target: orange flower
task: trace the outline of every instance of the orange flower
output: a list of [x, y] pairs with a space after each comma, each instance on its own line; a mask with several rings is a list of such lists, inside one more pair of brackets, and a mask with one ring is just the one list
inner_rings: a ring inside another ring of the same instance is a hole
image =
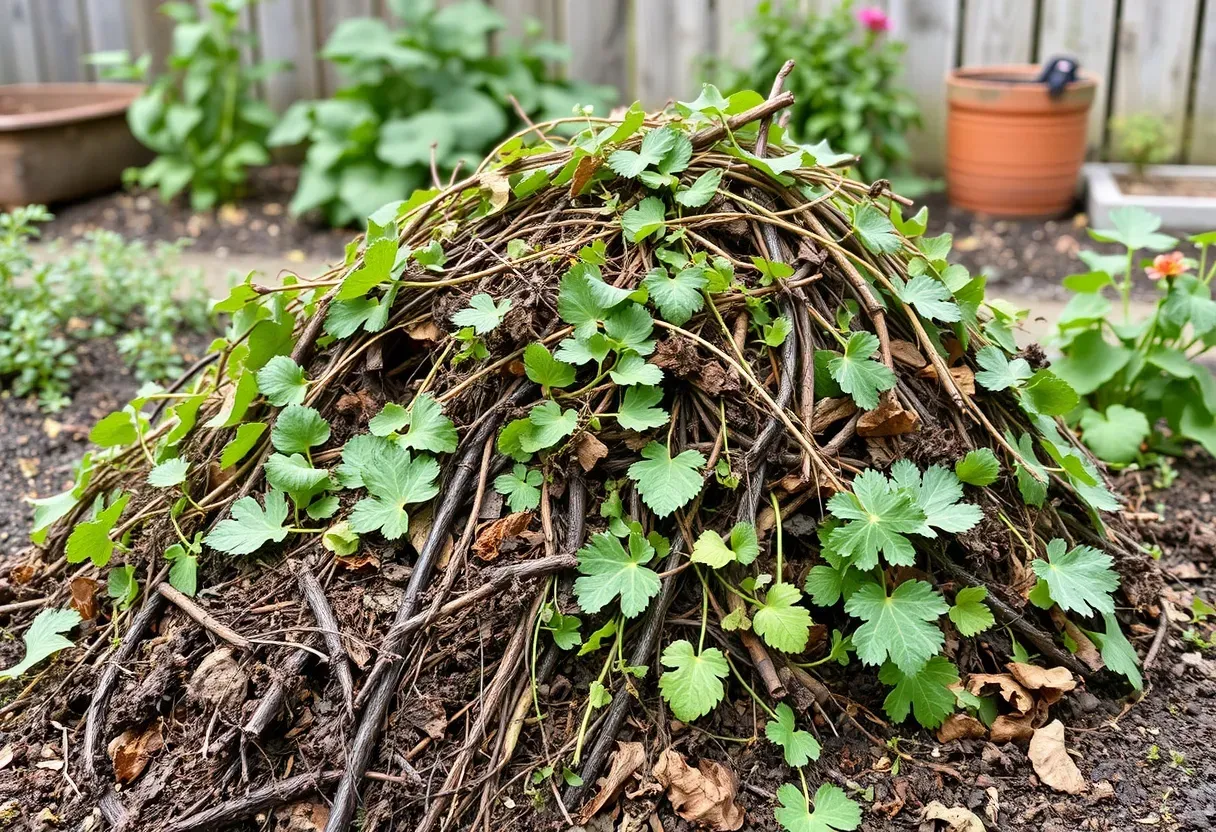
[[1189, 267], [1183, 262], [1184, 254], [1180, 251], [1175, 251], [1171, 253], [1159, 255], [1154, 258], [1152, 265], [1145, 268], [1147, 276], [1153, 280], [1157, 280], [1179, 276], [1187, 271]]

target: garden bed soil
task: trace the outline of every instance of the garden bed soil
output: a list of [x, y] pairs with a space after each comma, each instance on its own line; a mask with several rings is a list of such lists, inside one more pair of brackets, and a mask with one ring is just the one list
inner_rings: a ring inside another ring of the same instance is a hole
[[1143, 175], [1129, 174], [1116, 174], [1115, 179], [1123, 193], [1131, 195], [1146, 196], [1167, 196], [1216, 198], [1216, 179], [1206, 178], [1189, 179], [1178, 177], [1170, 177], [1147, 174]]
[[[1067, 727], [1067, 743], [1090, 787], [1085, 795], [1059, 794], [1038, 783], [1023, 746], [964, 739], [940, 745], [931, 734], [905, 725], [895, 731], [877, 718], [885, 691], [868, 671], [832, 669], [824, 677], [834, 691], [847, 691], [854, 699], [826, 705], [839, 736], [821, 719], [817, 729], [825, 749], [813, 773], [865, 799], [864, 830], [934, 829], [920, 824], [920, 809], [931, 801], [970, 808], [993, 829], [1042, 831], [1155, 829], [1186, 832], [1216, 827], [1216, 663], [1193, 649], [1185, 650], [1176, 630], [1171, 630], [1148, 680], [1146, 697], [1132, 705], [1125, 686], [1073, 690], [1051, 710]], [[29, 514], [22, 497], [54, 493], [65, 486], [93, 421], [127, 399], [137, 386], [105, 342], [93, 342], [82, 353], [82, 384], [70, 409], [52, 417], [57, 429], [29, 402], [0, 398], [3, 461], [0, 465], [0, 532], [8, 558], [22, 550]], [[1178, 479], [1170, 491], [1153, 490], [1151, 472], [1125, 475], [1121, 480], [1147, 540], [1162, 545], [1168, 592], [1185, 604], [1195, 592], [1216, 604], [1216, 503], [1212, 498], [1216, 463], [1203, 455], [1177, 461]], [[470, 696], [456, 680], [477, 677], [476, 668], [496, 654], [495, 633], [508, 629], [520, 613], [521, 600], [504, 591], [456, 632], [449, 654], [419, 679], [411, 700], [414, 714], [453, 714]], [[774, 790], [790, 776], [770, 744], [729, 742], [672, 724], [672, 743], [690, 758], [722, 759], [740, 778], [739, 802], [747, 808], [747, 829], [777, 829], [771, 810]], [[387, 562], [367, 570], [366, 587], [333, 598], [340, 620], [379, 604], [390, 610], [409, 566]], [[293, 578], [264, 571], [234, 582], [205, 601], [223, 619], [242, 616], [265, 598], [272, 583], [281, 594]], [[52, 813], [67, 787], [59, 770], [27, 767], [21, 776], [0, 761], [0, 803], [38, 792]], [[540, 814], [529, 809], [532, 801], [517, 780], [504, 795], [511, 800], [493, 827], [556, 831], [568, 828], [549, 798]], [[162, 631], [158, 651], [169, 650], [185, 674], [211, 649], [196, 627], [190, 636]], [[169, 783], [135, 782], [127, 797], [166, 787], [180, 813], [210, 800], [184, 772]], [[691, 830], [662, 797], [631, 789], [621, 808], [644, 819], [653, 803], [664, 830]], [[272, 828], [311, 830], [308, 817], [323, 817], [325, 803], [314, 797], [272, 815]], [[48, 716], [75, 728], [96, 670], [79, 672], [64, 696], [68, 709]], [[752, 737], [755, 716], [747, 703], [719, 710], [714, 734]], [[298, 697], [294, 713], [305, 722], [333, 707], [333, 681]], [[166, 738], [179, 748], [199, 749], [207, 725], [177, 723]], [[583, 690], [588, 680], [555, 678], [544, 688], [550, 697], [576, 699], [567, 685]], [[266, 628], [299, 626], [297, 608], [265, 616]], [[1156, 630], [1150, 619], [1132, 635], [1142, 658]], [[0, 605], [46, 589], [1, 587]], [[897, 767], [888, 743], [898, 736], [898, 749], [912, 756]], [[0, 729], [0, 749], [24, 739]], [[9, 664], [19, 649], [8, 645], [0, 664]], [[1204, 639], [1214, 637], [1210, 623], [1199, 629]], [[588, 829], [614, 829], [599, 818]], [[396, 725], [392, 735], [420, 736]]]
[[279, 164], [252, 171], [245, 197], [216, 211], [194, 212], [182, 196], [166, 204], [153, 192], [117, 191], [74, 202], [51, 206], [55, 219], [44, 227], [43, 239], [77, 240], [89, 231], [98, 228], [117, 231], [130, 240], [171, 242], [181, 238], [193, 239], [195, 250], [223, 255], [263, 255], [283, 258], [285, 265], [307, 259], [340, 261], [352, 233], [350, 229], [332, 229], [309, 218], [295, 219], [287, 211], [296, 187], [299, 169], [293, 165]]

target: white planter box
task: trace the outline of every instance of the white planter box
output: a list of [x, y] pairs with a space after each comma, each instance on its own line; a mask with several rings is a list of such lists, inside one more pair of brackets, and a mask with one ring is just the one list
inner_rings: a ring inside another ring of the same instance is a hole
[[[1216, 197], [1197, 197], [1162, 195], [1142, 195], [1126, 194], [1121, 191], [1115, 176], [1128, 173], [1132, 168], [1125, 164], [1091, 163], [1083, 166], [1083, 174], [1088, 188], [1087, 203], [1090, 228], [1110, 228], [1109, 213], [1112, 208], [1136, 205], [1162, 217], [1164, 228], [1191, 231], [1205, 231], [1216, 230]], [[1216, 182], [1216, 166], [1182, 165], [1149, 166], [1146, 172], [1157, 177], [1198, 178], [1210, 179]]]

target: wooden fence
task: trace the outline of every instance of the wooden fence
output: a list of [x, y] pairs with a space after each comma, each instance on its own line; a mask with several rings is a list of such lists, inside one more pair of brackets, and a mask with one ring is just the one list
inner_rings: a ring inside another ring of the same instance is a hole
[[[1056, 54], [1071, 54], [1104, 81], [1092, 113], [1090, 137], [1095, 155], [1107, 148], [1109, 116], [1154, 112], [1166, 118], [1181, 139], [1180, 160], [1195, 163], [1216, 163], [1216, 0], [870, 0], [887, 11], [893, 24], [890, 36], [908, 43], [905, 79], [922, 106], [924, 128], [910, 138], [917, 160], [929, 172], [941, 168], [945, 120], [944, 76], [957, 65], [1039, 61]], [[649, 105], [696, 94], [700, 57], [713, 53], [744, 62], [750, 50], [745, 24], [759, 0], [492, 0], [518, 35], [527, 16], [539, 20], [550, 36], [567, 42], [573, 51], [569, 71], [573, 77], [618, 86], [625, 101], [639, 98]], [[0, 0], [0, 82], [86, 80], [93, 74], [80, 60], [88, 52], [122, 48], [164, 56], [172, 30], [168, 20], [155, 12], [161, 0]], [[258, 33], [260, 57], [292, 60], [294, 69], [265, 83], [264, 94], [279, 109], [297, 98], [330, 95], [340, 81], [331, 68], [316, 59], [316, 50], [344, 17], [387, 14], [384, 0], [263, 0], [247, 13], [249, 27]], [[837, 0], [800, 0], [811, 11], [832, 6]]]

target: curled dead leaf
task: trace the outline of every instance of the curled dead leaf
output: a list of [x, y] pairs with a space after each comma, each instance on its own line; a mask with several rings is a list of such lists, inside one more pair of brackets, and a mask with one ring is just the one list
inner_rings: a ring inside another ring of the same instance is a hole
[[893, 359], [898, 362], [914, 369], [925, 367], [928, 361], [914, 344], [908, 341], [900, 339], [891, 339], [890, 348]]
[[600, 460], [606, 457], [608, 453], [607, 446], [592, 433], [584, 431], [575, 438], [573, 444], [577, 459], [584, 472], [590, 472]]
[[112, 762], [116, 779], [121, 783], [129, 783], [135, 780], [145, 769], [152, 755], [161, 750], [164, 746], [160, 722], [155, 722], [142, 731], [128, 729], [112, 740], [108, 747], [108, 754]]
[[1059, 700], [1063, 694], [1076, 688], [1077, 684], [1069, 670], [1063, 667], [1045, 668], [1028, 664], [1010, 662], [1006, 666], [1012, 676], [1025, 688], [1034, 692], [1049, 705]]
[[935, 800], [925, 805], [922, 811], [921, 822], [930, 821], [942, 821], [945, 825], [946, 832], [986, 832], [986, 828], [981, 819], [969, 810], [961, 806], [947, 807], [939, 801]]
[[1061, 630], [1071, 638], [1076, 647], [1074, 655], [1090, 669], [1096, 672], [1103, 669], [1106, 665], [1093, 641], [1057, 607], [1053, 606], [1049, 614], [1057, 628]]
[[617, 742], [618, 748], [610, 757], [608, 773], [597, 780], [598, 790], [594, 797], [583, 807], [579, 814], [580, 823], [585, 824], [593, 817], [611, 800], [617, 795], [625, 784], [645, 762], [646, 757], [643, 745], [639, 742]]
[[987, 729], [981, 721], [972, 716], [960, 713], [949, 715], [937, 730], [936, 734], [939, 742], [944, 743], [963, 738], [981, 738], [987, 736]]
[[406, 328], [406, 333], [409, 338], [413, 340], [431, 343], [438, 343], [443, 337], [443, 332], [433, 319], [427, 319]]
[[580, 159], [572, 176], [569, 189], [569, 194], [572, 198], [578, 196], [605, 160], [601, 154], [592, 154]]
[[484, 561], [493, 561], [499, 557], [504, 540], [518, 536], [527, 529], [533, 517], [533, 513], [528, 511], [511, 514], [490, 523], [480, 532], [473, 546], [473, 552], [480, 559]]
[[[968, 396], [974, 396], [976, 391], [975, 384], [975, 377], [972, 369], [964, 365], [949, 368], [949, 372], [955, 384], [961, 392]], [[929, 380], [937, 380], [938, 376], [936, 369], [931, 363], [919, 371], [918, 375]]]
[[1011, 742], [1020, 742], [1028, 740], [1034, 735], [1034, 713], [1020, 715], [998, 715], [990, 728], [990, 737], [993, 743], [1000, 744]]
[[736, 803], [737, 779], [731, 770], [717, 761], [701, 760], [696, 768], [689, 767], [682, 754], [667, 748], [661, 755], [654, 769], [654, 776], [668, 791], [669, 800], [678, 815], [688, 821], [721, 832], [732, 832], [741, 828], [744, 820], [744, 809]]
[[876, 409], [862, 413], [857, 424], [857, 434], [864, 437], [874, 437], [895, 436], [915, 432], [919, 425], [919, 416], [913, 411], [904, 409], [893, 397], [882, 400]]
[[973, 674], [968, 677], [966, 689], [975, 696], [981, 696], [995, 688], [1001, 697], [1008, 702], [1016, 714], [1025, 714], [1031, 712], [1034, 707], [1034, 698], [1011, 674]]
[[98, 582], [90, 577], [81, 575], [73, 578], [70, 582], [71, 607], [77, 610], [83, 620], [90, 620], [96, 618], [97, 610], [96, 594], [99, 586]]
[[1078, 794], [1088, 789], [1088, 785], [1076, 764], [1069, 755], [1065, 746], [1064, 724], [1058, 719], [1035, 730], [1029, 746], [1028, 756], [1039, 779], [1046, 785], [1057, 791], [1073, 794]]

